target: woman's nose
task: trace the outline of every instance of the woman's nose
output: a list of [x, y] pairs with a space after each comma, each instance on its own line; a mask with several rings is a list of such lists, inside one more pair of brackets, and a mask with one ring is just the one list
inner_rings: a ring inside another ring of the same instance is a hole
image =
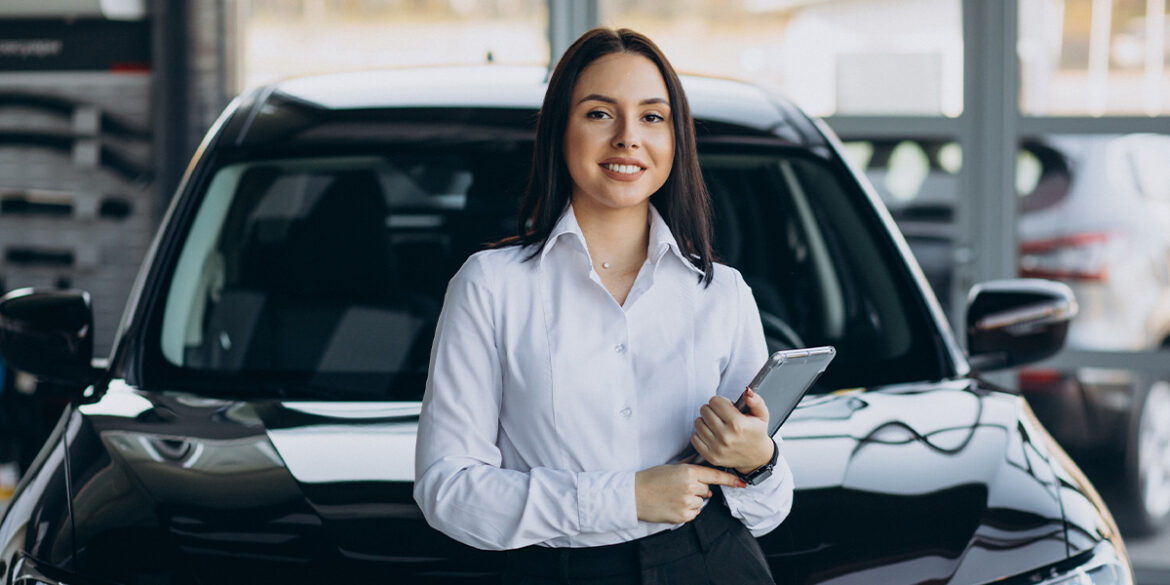
[[620, 120], [616, 126], [616, 130], [613, 142], [614, 147], [620, 149], [636, 149], [640, 147], [640, 139], [637, 135], [637, 126], [634, 122], [626, 120]]

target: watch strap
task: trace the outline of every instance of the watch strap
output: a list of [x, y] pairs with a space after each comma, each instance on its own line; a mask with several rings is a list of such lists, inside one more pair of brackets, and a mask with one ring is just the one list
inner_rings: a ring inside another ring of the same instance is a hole
[[741, 473], [735, 469], [730, 470], [743, 481], [749, 485], [758, 485], [770, 477], [778, 460], [778, 446], [773, 440], [773, 453], [769, 462], [748, 473]]

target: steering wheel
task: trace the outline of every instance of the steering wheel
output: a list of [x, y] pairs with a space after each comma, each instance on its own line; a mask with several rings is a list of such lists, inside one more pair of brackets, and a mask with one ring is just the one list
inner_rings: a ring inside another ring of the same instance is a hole
[[779, 317], [766, 311], [760, 311], [760, 316], [769, 353], [785, 349], [796, 349], [806, 347], [806, 345], [800, 336], [789, 324]]

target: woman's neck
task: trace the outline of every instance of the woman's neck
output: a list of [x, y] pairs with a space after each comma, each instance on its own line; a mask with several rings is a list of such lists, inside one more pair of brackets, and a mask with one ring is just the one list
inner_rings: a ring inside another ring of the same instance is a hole
[[623, 209], [600, 208], [574, 201], [573, 206], [575, 216], [585, 238], [591, 258], [596, 269], [617, 272], [636, 271], [646, 259], [649, 236], [649, 225], [648, 221], [649, 203]]

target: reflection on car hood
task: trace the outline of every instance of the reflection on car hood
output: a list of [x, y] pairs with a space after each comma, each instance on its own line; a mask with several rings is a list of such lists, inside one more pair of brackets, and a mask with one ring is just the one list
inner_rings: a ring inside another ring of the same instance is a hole
[[[137, 390], [115, 382], [98, 402], [80, 407], [80, 427], [70, 442], [78, 570], [124, 583], [141, 575], [186, 574], [202, 582], [290, 581], [301, 582], [396, 575], [396, 582], [493, 582], [501, 555], [465, 548], [428, 528], [410, 494], [418, 403], [243, 402]], [[841, 393], [808, 398], [783, 427], [784, 451], [798, 481], [793, 513], [781, 527], [761, 540], [781, 583], [875, 583], [916, 581], [982, 583], [1063, 559], [1067, 553], [1061, 498], [1079, 497], [1074, 486], [1054, 475], [1045, 446], [1036, 440], [1015, 396], [981, 390], [962, 382]], [[1100, 526], [1073, 527], [1085, 544], [1100, 540]]]
[[[980, 583], [1034, 569], [1038, 563], [1060, 559], [1066, 554], [1065, 535], [1056, 480], [1044, 448], [1034, 443], [1018, 422], [1017, 398], [960, 384], [891, 388], [881, 391], [844, 393], [807, 400], [783, 428], [786, 455], [795, 472], [798, 490], [792, 514], [782, 530], [765, 538], [767, 544], [782, 537], [791, 541], [792, 553], [818, 559], [806, 562], [810, 575], [796, 575], [807, 582], [898, 583], [898, 575], [913, 575], [922, 582]], [[778, 555], [779, 545], [765, 549]]]

